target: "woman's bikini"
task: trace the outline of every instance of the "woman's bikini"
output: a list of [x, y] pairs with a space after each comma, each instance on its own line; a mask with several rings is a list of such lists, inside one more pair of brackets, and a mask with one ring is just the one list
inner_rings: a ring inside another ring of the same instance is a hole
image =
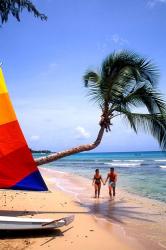
[[101, 185], [101, 176], [100, 174], [97, 178], [96, 175], [94, 175], [95, 184], [97, 185]]

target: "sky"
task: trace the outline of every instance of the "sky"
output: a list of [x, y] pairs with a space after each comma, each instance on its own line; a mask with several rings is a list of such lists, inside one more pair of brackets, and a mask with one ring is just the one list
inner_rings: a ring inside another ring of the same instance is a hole
[[[3, 63], [3, 70], [10, 96], [21, 127], [29, 146], [34, 149], [49, 149], [53, 151], [58, 151], [94, 141], [99, 129], [100, 111], [98, 107], [90, 101], [87, 95], [87, 90], [84, 86], [82, 78], [87, 69], [95, 70], [99, 68], [104, 58], [114, 51], [128, 49], [152, 60], [158, 67], [160, 71], [160, 78], [158, 88], [165, 97], [166, 93], [166, 0], [84, 0], [36, 0], [32, 1], [40, 11], [48, 16], [48, 21], [41, 21], [25, 11], [21, 15], [21, 22], [18, 22], [11, 16], [6, 24], [2, 25], [0, 29], [0, 59]], [[157, 141], [150, 136], [142, 132], [136, 135], [123, 120], [118, 119], [113, 122], [111, 133], [106, 133], [100, 146], [93, 151], [115, 152], [153, 150], [160, 150]]]

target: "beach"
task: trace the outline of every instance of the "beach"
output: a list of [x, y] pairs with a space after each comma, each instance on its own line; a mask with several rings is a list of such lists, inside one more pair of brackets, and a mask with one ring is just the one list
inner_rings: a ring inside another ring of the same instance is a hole
[[42, 1], [32, 0], [28, 1], [0, 0], [0, 30], [1, 34], [0, 69], [0, 250], [159, 250], [166, 250], [166, 83], [166, 45], [165, 26], [166, 0], [126, 1]]
[[65, 227], [49, 232], [25, 232], [14, 234], [9, 233], [5, 234], [1, 234], [0, 241], [0, 249], [62, 249], [92, 249], [97, 250], [102, 248], [103, 250], [116, 249], [130, 250], [145, 249], [157, 250], [166, 248], [165, 236], [166, 230], [164, 226], [166, 222], [165, 218], [166, 210], [165, 203], [157, 201], [154, 203], [151, 199], [143, 198], [127, 193], [122, 190], [118, 190], [117, 198], [113, 201], [109, 201], [107, 187], [102, 187], [101, 199], [93, 199], [93, 189], [91, 181], [83, 177], [74, 174], [70, 174], [46, 168], [39, 168], [49, 188], [50, 192], [5, 191], [1, 190], [0, 196], [1, 206], [1, 215], [8, 216], [30, 217], [39, 218], [50, 218], [57, 219], [72, 214], [76, 215], [73, 223]]

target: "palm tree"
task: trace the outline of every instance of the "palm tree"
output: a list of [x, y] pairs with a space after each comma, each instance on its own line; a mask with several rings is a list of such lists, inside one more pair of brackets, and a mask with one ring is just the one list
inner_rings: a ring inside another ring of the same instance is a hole
[[36, 8], [32, 2], [27, 0], [0, 0], [0, 15], [2, 24], [8, 21], [8, 17], [11, 13], [17, 20], [18, 21], [20, 21], [20, 16], [19, 16], [21, 12], [25, 9], [29, 12], [31, 12], [35, 15], [34, 16], [39, 18], [42, 20], [47, 20], [47, 17], [43, 14], [40, 13]]
[[[88, 71], [84, 76], [85, 87], [89, 88], [89, 96], [98, 105], [101, 110], [101, 118], [99, 123], [100, 127], [97, 138], [93, 143], [79, 146], [60, 152], [51, 155], [46, 157], [42, 157], [35, 160], [38, 165], [44, 164], [75, 153], [92, 150], [100, 144], [105, 131], [107, 132], [111, 131], [112, 121], [115, 117], [120, 116], [125, 118], [129, 123], [131, 127], [137, 134], [138, 129], [143, 129], [144, 131], [152, 134], [158, 141], [162, 149], [166, 149], [166, 103], [161, 95], [156, 88], [159, 74], [157, 69], [151, 61], [141, 57], [134, 53], [129, 51], [122, 51], [118, 53], [113, 53], [106, 58], [103, 63], [99, 72]], [[141, 113], [133, 112], [132, 109], [142, 106], [145, 107], [147, 112], [145, 113]]]

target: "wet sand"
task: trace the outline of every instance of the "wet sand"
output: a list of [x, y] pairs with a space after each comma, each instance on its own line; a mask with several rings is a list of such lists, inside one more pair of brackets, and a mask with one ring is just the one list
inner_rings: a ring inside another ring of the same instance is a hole
[[102, 194], [100, 199], [94, 199], [92, 183], [87, 179], [77, 176], [41, 168], [41, 172], [51, 192], [35, 192], [13, 191], [0, 191], [1, 216], [11, 216], [43, 218], [51, 218], [56, 219], [71, 214], [75, 214], [75, 219], [73, 223], [65, 227], [49, 232], [32, 232], [10, 233], [0, 233], [0, 248], [5, 250], [9, 249], [13, 250], [30, 249], [34, 250], [41, 249], [57, 249], [82, 250], [86, 249], [99, 250], [107, 250], [111, 249], [126, 250], [149, 249], [150, 246], [152, 250], [165, 249], [166, 244], [164, 236], [166, 231], [164, 226], [166, 221], [165, 220], [166, 208], [164, 203], [152, 202], [151, 200], [134, 196], [118, 190], [117, 198], [113, 201], [109, 201], [107, 191], [107, 187], [102, 187]]
[[93, 197], [94, 193], [92, 185], [92, 182], [87, 179], [80, 176], [75, 175], [61, 172], [56, 172], [56, 177], [51, 174], [54, 173], [54, 170], [46, 170], [42, 169], [50, 176], [50, 181], [62, 190], [69, 193], [73, 195], [77, 201], [78, 204], [84, 208], [88, 209], [89, 213], [95, 215], [99, 223], [99, 218], [108, 223], [109, 224], [114, 225], [112, 229], [116, 236], [121, 238], [133, 241], [135, 240], [140, 243], [143, 249], [148, 249], [150, 248], [156, 250], [166, 249], [166, 204], [163, 202], [161, 202], [147, 198], [141, 197], [137, 195], [126, 192], [117, 188], [117, 195], [114, 200], [110, 201], [108, 194], [108, 189], [107, 185], [101, 187], [101, 194], [100, 199], [94, 199]]

